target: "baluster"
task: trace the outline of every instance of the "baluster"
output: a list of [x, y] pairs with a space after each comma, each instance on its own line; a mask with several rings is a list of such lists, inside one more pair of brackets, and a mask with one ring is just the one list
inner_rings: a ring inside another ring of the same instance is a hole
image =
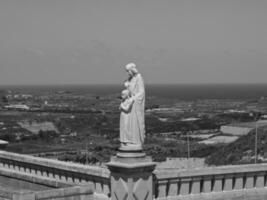
[[182, 195], [186, 195], [190, 194], [191, 190], [190, 186], [191, 178], [189, 177], [184, 177], [180, 179], [180, 185], [181, 183], [180, 188], [180, 194]]
[[158, 198], [162, 197], [166, 197], [168, 195], [166, 193], [168, 181], [169, 180], [165, 179], [163, 180], [158, 180]]
[[95, 185], [93, 181], [93, 177], [89, 175], [85, 177], [85, 181], [93, 185], [94, 187], [95, 190]]
[[233, 174], [226, 174], [224, 177], [225, 182], [224, 180], [224, 186], [223, 190], [226, 191], [232, 191], [233, 189]]
[[254, 180], [255, 174], [253, 173], [246, 173], [245, 176], [245, 188], [247, 189], [254, 188]]
[[24, 171], [27, 173], [32, 173], [30, 172], [30, 168], [29, 164], [24, 163], [25, 165], [26, 170]]
[[12, 159], [10, 163], [12, 163], [10, 165], [12, 166], [9, 168], [14, 169], [15, 167], [15, 165], [13, 160]]
[[204, 176], [203, 181], [203, 191], [201, 192], [206, 193], [210, 193], [212, 188], [212, 177], [210, 176]]
[[95, 188], [96, 186], [96, 192], [101, 193], [102, 193], [103, 189], [102, 185], [103, 187], [102, 182], [102, 181], [98, 179], [95, 180], [95, 186], [96, 184]]
[[54, 169], [53, 171], [54, 175], [53, 173], [55, 179], [58, 180], [60, 180], [60, 174], [58, 170], [56, 169]]
[[80, 174], [74, 173], [73, 177], [74, 175], [73, 179], [74, 177], [74, 183], [79, 184], [80, 182]]
[[211, 191], [217, 192], [221, 192], [223, 188], [223, 180], [224, 176], [222, 175], [215, 175], [214, 178], [213, 190]]
[[201, 191], [201, 182], [202, 178], [200, 177], [193, 177], [192, 180], [192, 184], [191, 182], [192, 186], [192, 190], [191, 193], [194, 194], [199, 194]]
[[12, 161], [8, 160], [7, 162], [7, 166], [10, 170], [10, 162]]
[[14, 165], [14, 170], [19, 171], [19, 167], [18, 164], [17, 166], [15, 162]]
[[239, 190], [243, 189], [243, 183], [244, 185], [243, 180], [243, 174], [241, 173], [237, 174], [235, 174], [235, 179], [234, 188], [235, 190]]
[[72, 183], [72, 174], [68, 171], [63, 172], [65, 173], [65, 176], [66, 182], [71, 183]]
[[170, 179], [168, 183], [169, 186], [168, 187], [167, 196], [177, 196], [178, 194], [178, 187], [179, 187], [178, 183], [178, 179]]
[[265, 187], [264, 181], [264, 177], [266, 173], [264, 172], [257, 172], [256, 175], [255, 180], [256, 178], [255, 183], [255, 187], [257, 188], [261, 188]]
[[29, 169], [29, 173], [32, 174], [34, 172], [32, 172], [34, 167], [32, 166], [34, 165], [30, 164], [28, 165]]
[[110, 187], [109, 180], [105, 180], [105, 181], [103, 185], [103, 193], [107, 195], [111, 194], [110, 193]]

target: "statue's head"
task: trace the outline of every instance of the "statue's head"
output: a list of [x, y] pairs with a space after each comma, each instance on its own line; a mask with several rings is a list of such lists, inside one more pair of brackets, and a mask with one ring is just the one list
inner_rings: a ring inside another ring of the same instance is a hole
[[126, 89], [122, 91], [121, 94], [121, 98], [124, 99], [128, 98], [130, 95], [130, 91]]
[[130, 63], [126, 65], [125, 68], [127, 72], [129, 75], [130, 76], [132, 77], [133, 76], [139, 73], [138, 72], [138, 71], [136, 67], [136, 64], [132, 63]]

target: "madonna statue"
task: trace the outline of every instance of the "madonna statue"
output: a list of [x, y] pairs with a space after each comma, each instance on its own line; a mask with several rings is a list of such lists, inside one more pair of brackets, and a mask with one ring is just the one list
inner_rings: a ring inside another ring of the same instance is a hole
[[124, 90], [124, 94], [123, 101], [120, 107], [121, 111], [120, 126], [120, 136], [121, 148], [133, 147], [134, 148], [141, 149], [144, 142], [145, 136], [145, 121], [144, 117], [145, 113], [145, 91], [143, 79], [141, 75], [138, 71], [134, 63], [130, 63], [125, 66], [127, 74], [128, 72], [128, 78], [124, 85], [127, 91]]

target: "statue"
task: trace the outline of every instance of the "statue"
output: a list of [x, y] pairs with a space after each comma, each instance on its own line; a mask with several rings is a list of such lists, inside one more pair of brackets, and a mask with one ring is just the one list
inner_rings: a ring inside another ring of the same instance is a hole
[[145, 106], [145, 91], [143, 79], [141, 75], [138, 71], [134, 63], [130, 63], [125, 66], [125, 68], [129, 76], [128, 80], [124, 84], [126, 89], [122, 91], [122, 101], [120, 105], [121, 114], [120, 119], [120, 135], [121, 149], [141, 149], [144, 142], [145, 136], [145, 127], [144, 118], [145, 110], [144, 112]]
[[145, 153], [142, 148], [145, 137], [145, 125], [144, 121], [145, 107], [145, 90], [142, 76], [137, 70], [135, 64], [131, 63], [125, 67], [129, 77], [124, 84], [125, 88], [121, 94], [122, 100], [120, 106], [121, 113], [120, 120], [120, 139], [121, 145], [117, 152], [116, 156], [111, 157], [111, 161], [107, 165], [110, 171], [111, 183], [111, 200], [126, 199], [139, 199], [153, 200], [153, 172], [157, 163], [152, 162], [152, 158]]
[[111, 183], [111, 200], [124, 199], [142, 199], [153, 200], [153, 172], [157, 163], [152, 162], [152, 158], [145, 153], [142, 148], [145, 137], [145, 125], [144, 121], [145, 109], [145, 90], [142, 76], [138, 71], [135, 64], [131, 63], [125, 67], [129, 77], [124, 84], [125, 88], [121, 94], [122, 100], [120, 106], [121, 113], [120, 120], [120, 139], [121, 145], [117, 152], [116, 156], [111, 157], [111, 161], [107, 165], [110, 171]]

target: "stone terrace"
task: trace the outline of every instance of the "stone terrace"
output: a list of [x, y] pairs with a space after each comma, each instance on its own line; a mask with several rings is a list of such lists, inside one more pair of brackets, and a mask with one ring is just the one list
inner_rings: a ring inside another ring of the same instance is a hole
[[132, 200], [130, 199], [141, 200], [145, 199], [172, 200], [198, 200], [220, 200], [224, 199], [235, 200], [247, 199], [254, 200], [262, 200], [267, 199], [267, 164], [238, 165], [232, 166], [214, 167], [202, 169], [182, 170], [155, 170], [145, 163], [138, 165], [138, 163], [130, 165], [124, 164], [111, 167], [111, 172], [106, 168], [95, 167], [59, 161], [2, 151], [0, 151], [0, 165], [2, 169], [12, 170], [17, 172], [21, 172], [29, 175], [42, 177], [67, 183], [73, 183], [82, 185], [90, 183], [94, 192], [93, 199]]

